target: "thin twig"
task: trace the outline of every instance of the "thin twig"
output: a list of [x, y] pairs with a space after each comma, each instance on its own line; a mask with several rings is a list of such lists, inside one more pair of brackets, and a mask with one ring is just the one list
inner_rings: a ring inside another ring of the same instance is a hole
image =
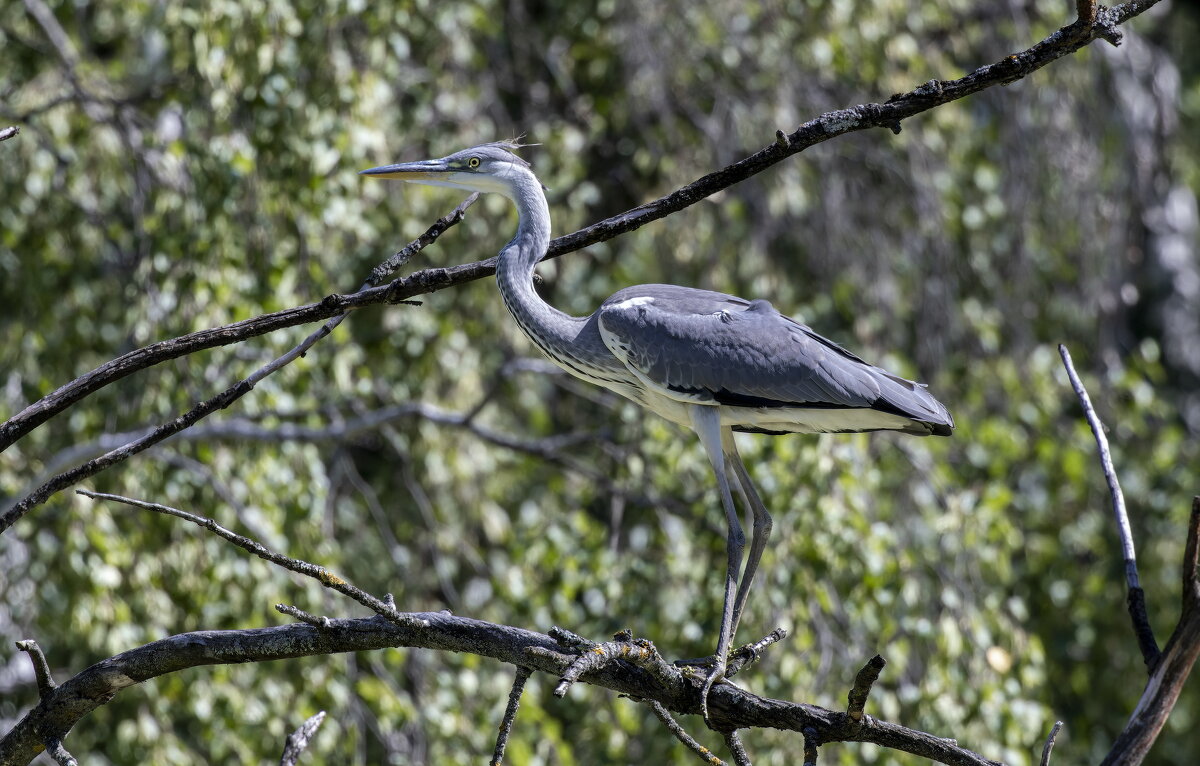
[[60, 740], [54, 740], [48, 743], [46, 753], [60, 766], [78, 766], [78, 762], [65, 748]]
[[1095, 410], [1088, 394], [1074, 367], [1071, 356], [1065, 345], [1060, 344], [1058, 348], [1072, 386], [1080, 402], [1098, 447], [1100, 461], [1108, 486], [1121, 544], [1128, 590], [1127, 605], [1142, 655], [1148, 668], [1152, 669], [1161, 654], [1147, 615], [1144, 592], [1140, 586], [1133, 537], [1122, 491], [1114, 468], [1104, 427]]
[[251, 553], [273, 564], [316, 580], [326, 587], [346, 595], [380, 615], [398, 624], [408, 627], [423, 627], [426, 623], [410, 615], [398, 612], [395, 607], [361, 590], [323, 567], [276, 553], [256, 541], [228, 530], [212, 519], [163, 505], [106, 493], [99, 493], [81, 489], [75, 493], [95, 499], [115, 501], [135, 507], [181, 518], [204, 528]]
[[556, 626], [552, 626], [546, 633], [564, 648], [580, 652], [587, 651], [597, 644], [567, 629]]
[[656, 717], [661, 721], [671, 734], [677, 738], [682, 744], [699, 757], [701, 761], [712, 766], [728, 766], [720, 758], [693, 738], [678, 724], [670, 713], [660, 702], [650, 699], [640, 699], [653, 710]]
[[1194, 496], [1192, 505], [1191, 514], [1189, 520], [1182, 571], [1182, 606], [1183, 610], [1200, 608], [1200, 496]]
[[505, 712], [499, 730], [490, 766], [498, 766], [502, 764], [505, 750], [515, 719], [525, 684], [533, 672], [531, 668], [518, 664]]
[[1097, 17], [1097, 0], [1076, 0], [1077, 19], [1076, 24], [1085, 30], [1089, 30], [1095, 25]]
[[864, 715], [865, 705], [873, 685], [887, 662], [881, 655], [874, 655], [857, 674], [853, 685], [848, 695], [848, 706], [847, 713], [851, 720], [857, 723], [862, 721]]
[[23, 0], [27, 11], [39, 25], [55, 49], [66, 68], [69, 78], [75, 80], [74, 70], [79, 61], [79, 57], [69, 37], [54, 15], [53, 11], [41, 0]]
[[[273, 426], [265, 426], [247, 417], [232, 417], [211, 420], [178, 433], [163, 442], [227, 441], [271, 443], [298, 442], [347, 442], [364, 433], [377, 431], [391, 423], [404, 419], [421, 418], [437, 424], [466, 430], [483, 441], [518, 452], [549, 460], [600, 484], [609, 492], [622, 492], [611, 477], [584, 462], [568, 458], [569, 447], [586, 442], [604, 442], [608, 436], [594, 432], [571, 432], [535, 439], [524, 439], [478, 424], [466, 413], [448, 411], [424, 401], [389, 405], [347, 417], [317, 413], [329, 421], [324, 427], [309, 426], [294, 422], [286, 422]], [[132, 431], [102, 434], [93, 440], [77, 442], [46, 459], [42, 473], [26, 487], [27, 494], [67, 467], [101, 455], [152, 433], [152, 427]], [[666, 501], [661, 498], [634, 495], [629, 498], [638, 504], [659, 507]], [[278, 417], [303, 418], [303, 413], [278, 413]]]
[[1169, 717], [1200, 655], [1200, 497], [1194, 497], [1187, 530], [1187, 538], [1182, 565], [1183, 588], [1180, 618], [1163, 651], [1154, 665], [1144, 691], [1128, 721], [1100, 766], [1114, 766], [1141, 763], [1150, 751]]
[[735, 766], [752, 766], [752, 763], [739, 735], [738, 730], [734, 729], [725, 733], [724, 737], [726, 744], [730, 751], [734, 760]]
[[465, 215], [466, 210], [478, 200], [480, 193], [474, 192], [465, 199], [449, 214], [441, 218], [421, 237], [411, 242], [386, 260], [374, 268], [363, 289], [379, 286], [399, 269], [408, 263], [415, 254], [434, 241], [447, 229], [461, 221]]
[[802, 732], [804, 744], [803, 757], [803, 766], [816, 766], [818, 757], [818, 736], [816, 731], [810, 727], [806, 727]]
[[279, 766], [295, 766], [301, 754], [307, 747], [310, 740], [314, 735], [326, 716], [325, 711], [320, 711], [307, 720], [296, 730], [287, 737]]
[[1055, 744], [1056, 739], [1063, 725], [1063, 721], [1056, 721], [1051, 730], [1044, 744], [1040, 761], [1040, 766], [1048, 766], [1050, 759], [1051, 753]]
[[726, 678], [731, 678], [760, 659], [768, 647], [780, 641], [787, 636], [787, 631], [782, 628], [777, 628], [763, 638], [756, 642], [742, 646], [731, 653], [725, 674]]
[[[554, 258], [615, 237], [686, 208], [819, 143], [845, 133], [883, 127], [895, 130], [902, 120], [996, 85], [1012, 83], [1101, 37], [1111, 40], [1120, 35], [1116, 27], [1155, 5], [1159, 0], [1128, 2], [1106, 11], [1092, 28], [1078, 35], [1068, 25], [1022, 52], [981, 67], [957, 80], [933, 80], [881, 103], [868, 103], [824, 113], [742, 160], [707, 175], [663, 197], [551, 241], [546, 258]], [[496, 258], [446, 268], [425, 269], [388, 285], [348, 296], [329, 296], [321, 303], [291, 309], [153, 344], [110, 361], [32, 404], [0, 426], [0, 452], [46, 420], [99, 389], [138, 370], [203, 349], [239, 342], [274, 330], [324, 319], [342, 311], [334, 303], [358, 307], [404, 299], [494, 275]], [[0, 533], [12, 523], [0, 516]]]
[[330, 617], [314, 615], [291, 605], [279, 603], [275, 605], [275, 609], [281, 613], [295, 618], [301, 621], [318, 628], [329, 628], [331, 624]]
[[15, 642], [19, 650], [28, 653], [32, 664], [40, 697], [45, 698], [54, 690], [56, 685], [53, 679], [46, 657], [36, 642], [30, 639]]

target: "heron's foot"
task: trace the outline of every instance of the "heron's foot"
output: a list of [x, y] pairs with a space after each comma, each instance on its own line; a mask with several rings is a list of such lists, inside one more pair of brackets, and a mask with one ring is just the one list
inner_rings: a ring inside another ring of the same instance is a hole
[[712, 729], [708, 706], [708, 697], [713, 686], [722, 683], [729, 683], [727, 670], [729, 666], [727, 660], [716, 655], [707, 657], [679, 660], [674, 662], [686, 678], [702, 681], [701, 694], [701, 712], [706, 724]]
[[726, 682], [725, 676], [727, 665], [725, 659], [714, 656], [715, 661], [704, 682], [701, 692], [701, 713], [706, 725], [710, 728], [714, 728], [711, 722], [708, 705], [708, 696], [714, 684], [720, 682]]

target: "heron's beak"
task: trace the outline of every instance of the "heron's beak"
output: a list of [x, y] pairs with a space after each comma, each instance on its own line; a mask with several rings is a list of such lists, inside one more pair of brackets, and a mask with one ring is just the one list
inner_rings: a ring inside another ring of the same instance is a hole
[[446, 181], [451, 173], [456, 172], [448, 167], [445, 160], [439, 159], [395, 164], [377, 167], [361, 171], [360, 174], [378, 178], [392, 178], [412, 182]]

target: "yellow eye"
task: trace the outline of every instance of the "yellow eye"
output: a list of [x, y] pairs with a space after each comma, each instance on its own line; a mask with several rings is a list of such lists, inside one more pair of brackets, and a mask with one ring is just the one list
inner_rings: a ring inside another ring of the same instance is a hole
[[478, 167], [480, 164], [480, 159], [477, 157], [471, 157], [468, 161], [468, 167], [473, 169]]

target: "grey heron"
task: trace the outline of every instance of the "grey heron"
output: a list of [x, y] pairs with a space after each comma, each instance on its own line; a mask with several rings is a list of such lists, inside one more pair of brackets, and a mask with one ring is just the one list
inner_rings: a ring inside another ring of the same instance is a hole
[[[727, 524], [727, 561], [722, 618], [715, 658], [703, 688], [702, 705], [706, 721], [708, 691], [724, 674], [729, 651], [773, 522], [753, 485], [734, 444], [734, 431], [774, 434], [893, 430], [915, 435], [950, 435], [954, 425], [949, 412], [924, 387], [869, 364], [804, 325], [778, 312], [769, 302], [681, 286], [654, 284], [624, 288], [610, 297], [589, 317], [575, 317], [557, 310], [537, 295], [533, 285], [534, 268], [547, 252], [550, 239], [550, 216], [543, 187], [526, 162], [514, 153], [521, 146], [511, 141], [477, 146], [436, 159], [387, 165], [362, 171], [366, 176], [504, 195], [515, 203], [520, 217], [515, 237], [499, 252], [497, 279], [501, 296], [520, 328], [549, 358], [572, 375], [611, 390], [672, 421], [695, 430], [714, 471]], [[745, 540], [731, 494], [731, 477], [753, 517], [753, 534], [744, 570], [742, 564]]]

